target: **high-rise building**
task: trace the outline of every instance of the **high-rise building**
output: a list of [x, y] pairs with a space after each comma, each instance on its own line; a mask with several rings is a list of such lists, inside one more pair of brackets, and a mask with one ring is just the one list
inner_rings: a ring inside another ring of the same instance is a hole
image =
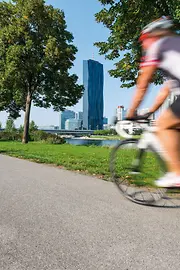
[[77, 112], [76, 115], [76, 119], [81, 120], [83, 120], [83, 112]]
[[103, 126], [103, 130], [110, 130], [111, 129], [111, 125], [109, 124], [104, 124]]
[[76, 130], [80, 129], [82, 124], [82, 120], [78, 119], [67, 119], [65, 122], [65, 129], [68, 130]]
[[65, 123], [67, 119], [74, 119], [75, 117], [75, 112], [70, 110], [66, 110], [61, 112], [60, 111], [60, 116], [59, 129], [65, 129]]
[[83, 63], [83, 82], [85, 90], [84, 92], [83, 101], [83, 126], [84, 128], [94, 130], [99, 129], [103, 129], [103, 106], [104, 108], [103, 99], [103, 82], [104, 78], [103, 73], [103, 65], [100, 63], [96, 61], [92, 60], [84, 60]]
[[127, 112], [127, 109], [124, 109], [124, 106], [120, 105], [122, 106], [118, 106], [118, 108], [116, 110], [116, 116], [118, 121], [120, 121], [124, 120]]
[[107, 117], [103, 117], [103, 125], [107, 125], [108, 123], [108, 118]]

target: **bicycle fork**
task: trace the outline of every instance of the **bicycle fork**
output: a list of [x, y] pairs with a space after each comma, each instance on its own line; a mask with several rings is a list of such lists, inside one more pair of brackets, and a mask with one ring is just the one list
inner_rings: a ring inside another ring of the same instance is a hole
[[146, 132], [144, 132], [144, 133], [139, 141], [137, 146], [139, 150], [136, 157], [132, 163], [132, 174], [137, 173], [139, 173], [141, 169], [141, 166], [143, 158], [145, 152], [148, 148], [152, 148], [159, 153], [160, 156], [164, 158], [164, 152], [157, 137], [154, 133]]

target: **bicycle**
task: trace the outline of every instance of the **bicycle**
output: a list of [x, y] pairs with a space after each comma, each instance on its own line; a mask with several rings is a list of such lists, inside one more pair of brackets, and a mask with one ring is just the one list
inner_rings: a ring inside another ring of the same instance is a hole
[[[134, 120], [115, 121], [115, 131], [124, 139], [117, 144], [112, 150], [110, 156], [110, 172], [113, 180], [121, 192], [126, 198], [136, 203], [144, 205], [163, 207], [180, 207], [180, 189], [162, 188], [156, 188], [154, 181], [165, 174], [167, 170], [165, 161], [168, 157], [166, 153], [163, 149], [155, 133], [157, 127], [153, 126], [150, 126], [150, 120], [145, 117], [147, 116], [137, 116]], [[128, 134], [124, 128], [124, 124], [132, 124], [132, 121], [142, 129], [142, 133], [139, 138], [134, 138], [132, 135]]]

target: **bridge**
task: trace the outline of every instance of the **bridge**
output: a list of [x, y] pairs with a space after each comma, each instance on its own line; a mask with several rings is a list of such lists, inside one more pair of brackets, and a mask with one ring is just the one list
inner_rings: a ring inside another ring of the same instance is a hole
[[63, 135], [72, 135], [77, 137], [85, 135], [90, 135], [94, 134], [94, 130], [60, 130], [56, 129], [58, 130], [53, 129], [55, 130], [47, 129], [38, 129], [48, 133]]
[[[52, 129], [39, 129], [37, 130], [41, 130], [45, 132], [53, 134], [66, 135], [72, 135], [76, 137], [78, 137], [90, 135], [94, 134], [94, 130], [66, 130], [62, 129], [64, 130]], [[4, 131], [4, 129], [0, 129], [0, 131]]]

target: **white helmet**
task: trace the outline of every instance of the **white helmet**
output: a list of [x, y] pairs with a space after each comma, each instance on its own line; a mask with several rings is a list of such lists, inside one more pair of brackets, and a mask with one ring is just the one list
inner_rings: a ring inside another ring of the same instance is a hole
[[143, 29], [141, 33], [140, 40], [140, 41], [146, 38], [147, 36], [148, 38], [148, 34], [155, 32], [157, 30], [166, 30], [170, 29], [173, 25], [173, 21], [167, 17], [165, 16], [164, 16], [159, 19], [150, 23], [146, 26]]
[[153, 31], [162, 29], [165, 30], [163, 29], [168, 29], [172, 27], [173, 25], [172, 19], [171, 21], [168, 17], [162, 16], [164, 17], [162, 17], [159, 19], [155, 21], [154, 21], [146, 26], [144, 27], [143, 31], [144, 33], [153, 32]]

